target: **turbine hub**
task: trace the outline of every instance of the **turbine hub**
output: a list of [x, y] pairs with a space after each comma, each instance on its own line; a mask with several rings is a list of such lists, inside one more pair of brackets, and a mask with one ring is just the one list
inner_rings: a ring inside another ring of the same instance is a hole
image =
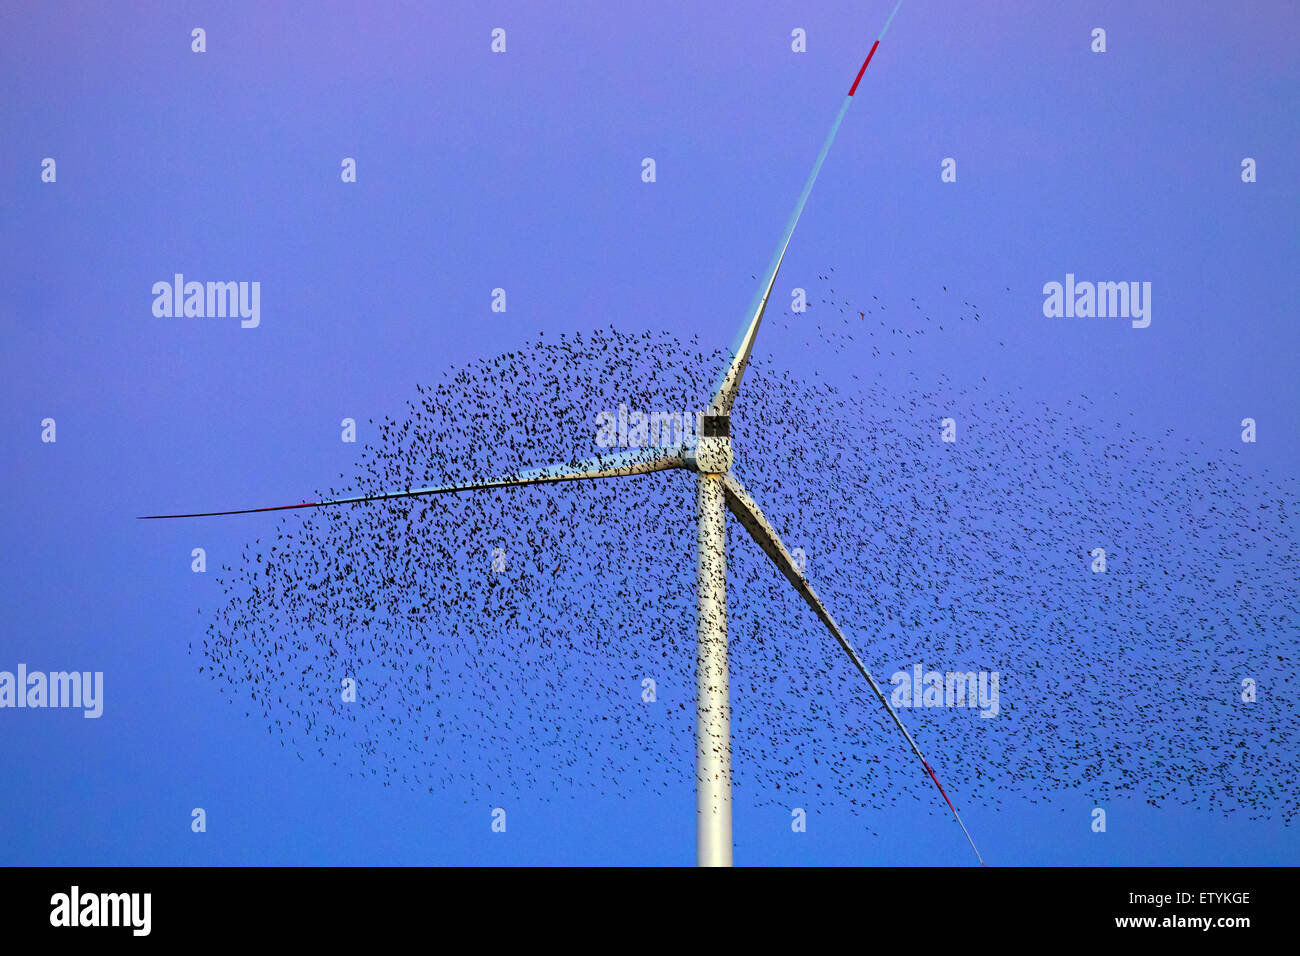
[[687, 453], [687, 459], [697, 471], [707, 474], [725, 474], [729, 472], [733, 461], [730, 439], [729, 417], [725, 415], [705, 415], [702, 419], [702, 429], [697, 437], [695, 448]]

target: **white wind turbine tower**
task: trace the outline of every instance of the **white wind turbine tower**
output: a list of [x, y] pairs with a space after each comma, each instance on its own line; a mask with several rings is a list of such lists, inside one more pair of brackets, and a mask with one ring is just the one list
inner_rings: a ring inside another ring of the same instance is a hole
[[719, 380], [694, 442], [679, 448], [655, 448], [523, 471], [513, 476], [485, 482], [448, 485], [261, 508], [182, 515], [150, 515], [145, 518], [199, 517], [319, 507], [559, 482], [616, 478], [683, 468], [697, 472], [697, 702], [696, 735], [697, 793], [697, 863], [702, 866], [730, 866], [733, 856], [729, 679], [726, 603], [726, 512], [728, 508], [811, 608], [849, 658], [905, 738], [945, 800], [979, 858], [978, 850], [927, 761], [886, 697], [761, 510], [731, 470], [733, 458], [730, 440], [730, 415], [779, 268], [809, 194], [865, 70], [901, 4], [900, 0], [867, 56], [825, 140], [788, 223], [780, 245], [755, 294], [730, 361]]

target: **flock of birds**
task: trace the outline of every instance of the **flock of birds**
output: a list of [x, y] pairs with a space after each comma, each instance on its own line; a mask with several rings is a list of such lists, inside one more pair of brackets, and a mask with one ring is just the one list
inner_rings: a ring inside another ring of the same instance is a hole
[[[837, 298], [836, 289], [828, 284], [834, 279], [834, 268], [830, 267], [827, 274], [818, 274], [816, 278], [827, 283], [827, 295], [819, 299], [820, 304], [836, 310], [840, 316], [858, 316], [860, 324], [834, 319], [825, 323], [815, 320], [809, 323], [805, 314], [792, 315], [788, 310], [784, 315], [783, 328], [789, 332], [793, 319], [795, 332], [810, 327], [817, 341], [811, 335], [804, 340], [805, 347], [826, 345], [837, 354], [850, 347], [860, 336], [869, 339], [871, 357], [877, 359], [898, 358], [900, 349], [904, 354], [913, 354], [913, 347], [928, 333], [944, 333], [944, 318], [930, 314], [939, 310], [934, 307], [924, 308], [914, 295], [903, 308], [887, 316], [887, 306], [873, 293], [872, 302], [859, 309], [846, 298]], [[972, 327], [982, 319], [978, 306], [962, 299], [962, 307], [955, 316], [956, 323], [970, 322]], [[911, 313], [919, 313], [924, 324], [900, 323], [896, 316], [900, 311], [912, 318]], [[942, 286], [944, 300], [950, 298], [947, 286]], [[869, 315], [874, 317], [867, 325], [860, 325], [867, 320]], [[953, 319], [948, 317], [949, 328], [953, 328]], [[1005, 340], [999, 340], [999, 346], [1005, 347]], [[943, 308], [952, 308], [946, 301]]]
[[[881, 683], [919, 663], [927, 670], [999, 672], [999, 714], [988, 719], [972, 708], [912, 708], [901, 715], [961, 805], [1044, 800], [1062, 792], [1290, 821], [1297, 811], [1293, 645], [1300, 616], [1295, 484], [1265, 479], [1235, 454], [1180, 448], [1094, 421], [1085, 399], [1059, 410], [943, 380], [906, 389], [854, 375], [852, 390], [817, 378], [799, 383], [761, 356], [752, 362], [731, 419], [737, 473], [788, 545], [807, 554], [809, 578]], [[462, 794], [467, 801], [523, 788], [537, 794], [662, 792], [694, 781], [696, 507], [694, 474], [673, 472], [290, 511], [220, 572], [225, 598], [199, 645], [202, 671], [304, 759], [327, 759], [386, 784]], [[680, 413], [702, 407], [728, 355], [669, 335], [608, 330], [537, 340], [419, 387], [406, 415], [381, 422], [356, 471], [321, 498], [484, 480], [601, 454], [597, 413], [619, 407]], [[728, 519], [728, 585], [734, 784], [757, 802], [819, 810], [846, 804], [874, 818], [909, 796], [945, 813], [897, 731], [812, 612], [737, 524]], [[869, 313], [832, 298], [835, 318], [817, 323], [822, 340], [844, 349]], [[920, 332], [888, 325], [885, 352]], [[943, 417], [960, 422], [957, 442], [939, 440]], [[1106, 548], [1106, 572], [1092, 571], [1094, 547]], [[1245, 678], [1257, 684], [1257, 701], [1242, 701]], [[343, 700], [343, 679], [356, 681], [356, 701]]]

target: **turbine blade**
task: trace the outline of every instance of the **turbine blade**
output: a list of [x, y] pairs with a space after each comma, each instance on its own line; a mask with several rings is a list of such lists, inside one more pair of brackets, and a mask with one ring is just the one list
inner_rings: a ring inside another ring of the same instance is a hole
[[868, 53], [837, 114], [817, 156], [773, 257], [746, 312], [740, 334], [731, 351], [732, 358], [717, 383], [710, 405], [709, 414], [717, 416], [729, 415], [750, 356], [766, 306], [791, 238], [824, 162], [865, 71], [885, 34], [902, 4], [899, 0]]
[[983, 860], [967, 828], [915, 741], [904, 725], [888, 699], [788, 551], [775, 530], [756, 503], [734, 476], [729, 474], [724, 479], [725, 496], [728, 506], [751, 536], [801, 595], [834, 637], [904, 736], [926, 772], [946, 802], [982, 865]]
[[678, 449], [653, 448], [589, 459], [585, 461], [524, 470], [513, 476], [484, 482], [456, 484], [322, 500], [285, 505], [202, 513], [137, 516], [143, 519], [186, 518], [241, 514], [308, 508], [473, 491], [566, 481], [587, 480], [629, 476], [687, 466]]

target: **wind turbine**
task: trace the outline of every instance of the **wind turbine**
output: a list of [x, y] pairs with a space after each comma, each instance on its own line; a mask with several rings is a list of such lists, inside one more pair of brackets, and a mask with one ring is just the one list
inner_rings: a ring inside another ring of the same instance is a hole
[[904, 737], [948, 805], [978, 858], [978, 849], [928, 762], [860, 657], [756, 503], [732, 472], [733, 456], [730, 440], [730, 415], [779, 269], [794, 231], [821, 168], [866, 69], [903, 0], [898, 1], [853, 82], [814, 163], [775, 254], [746, 313], [740, 336], [715, 388], [698, 434], [678, 448], [654, 448], [522, 471], [512, 476], [484, 482], [446, 485], [277, 506], [179, 515], [148, 515], [141, 518], [188, 518], [313, 508], [570, 481], [609, 479], [675, 469], [697, 472], [697, 702], [696, 731], [697, 803], [697, 862], [702, 866], [731, 866], [733, 859], [729, 682], [726, 599], [726, 509], [730, 511], [811, 608], [863, 677]]

